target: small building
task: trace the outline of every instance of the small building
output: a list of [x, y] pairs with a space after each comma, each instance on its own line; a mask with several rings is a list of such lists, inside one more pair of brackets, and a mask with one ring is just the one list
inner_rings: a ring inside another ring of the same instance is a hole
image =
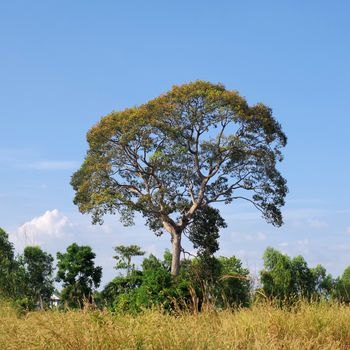
[[56, 294], [53, 294], [50, 299], [50, 307], [52, 308], [59, 307], [61, 302], [61, 301], [60, 297]]

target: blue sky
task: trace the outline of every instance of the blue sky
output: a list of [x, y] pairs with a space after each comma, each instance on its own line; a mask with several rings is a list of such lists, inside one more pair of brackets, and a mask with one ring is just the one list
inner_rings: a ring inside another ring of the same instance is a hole
[[175, 1], [23, 1], [0, 1], [0, 225], [9, 232], [19, 252], [24, 244], [37, 243], [53, 254], [75, 241], [81, 244], [90, 244], [97, 253], [97, 262], [104, 267], [104, 282], [115, 276], [112, 247], [118, 244], [138, 244], [149, 252], [161, 255], [165, 247], [170, 247], [169, 236], [155, 237], [138, 218], [134, 227], [124, 228], [115, 217], [107, 218], [105, 226], [91, 227], [89, 217], [80, 214], [72, 202], [73, 192], [69, 184], [71, 174], [80, 166], [87, 148], [85, 134], [102, 116], [112, 111], [143, 103], [178, 84], [200, 79], [223, 83], [227, 88], [237, 90], [252, 104], [260, 101], [272, 107], [289, 140], [281, 170], [288, 181], [289, 192], [284, 210], [285, 224], [280, 230], [266, 224], [252, 207], [238, 203], [221, 208], [229, 227], [221, 235], [221, 255], [238, 255], [246, 265], [254, 271], [261, 266], [263, 250], [270, 245], [291, 255], [302, 254], [311, 266], [320, 263], [337, 276], [350, 264], [350, 164], [349, 160], [350, 102], [350, 24], [348, 17], [350, 6], [348, 1]]

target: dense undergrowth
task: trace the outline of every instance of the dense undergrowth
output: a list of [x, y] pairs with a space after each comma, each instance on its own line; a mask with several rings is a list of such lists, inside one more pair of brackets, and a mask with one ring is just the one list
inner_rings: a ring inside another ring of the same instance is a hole
[[310, 303], [300, 302], [290, 308], [280, 308], [267, 303], [261, 303], [234, 311], [230, 310], [216, 311], [210, 309], [197, 313], [183, 311], [172, 315], [155, 309], [145, 311], [137, 315], [123, 314], [117, 315], [107, 311], [88, 309], [83, 310], [30, 312], [20, 316], [17, 311], [4, 303], [0, 308], [0, 349], [151, 349], [300, 349], [350, 349], [350, 308], [344, 304], [329, 302]]

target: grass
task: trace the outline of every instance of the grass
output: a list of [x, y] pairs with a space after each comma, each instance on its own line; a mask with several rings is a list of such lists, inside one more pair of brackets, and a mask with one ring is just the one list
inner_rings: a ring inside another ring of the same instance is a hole
[[156, 310], [147, 311], [137, 316], [122, 315], [114, 316], [107, 312], [90, 310], [61, 312], [55, 311], [29, 313], [19, 317], [14, 310], [4, 305], [0, 307], [0, 349], [80, 349], [188, 349], [192, 350], [203, 349], [303, 349], [350, 349], [350, 308], [340, 304], [325, 303], [313, 304], [301, 303], [291, 310], [281, 309], [268, 305], [256, 305], [249, 309], [242, 309], [234, 312], [226, 311], [208, 311], [196, 315], [185, 313], [175, 316], [168, 315]]

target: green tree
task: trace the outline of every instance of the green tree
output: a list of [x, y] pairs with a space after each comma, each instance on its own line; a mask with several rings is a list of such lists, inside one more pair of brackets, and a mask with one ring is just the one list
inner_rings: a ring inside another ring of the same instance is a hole
[[220, 301], [222, 297], [222, 304], [227, 304], [230, 306], [248, 306], [250, 300], [251, 284], [251, 280], [249, 276], [249, 270], [242, 267], [242, 263], [239, 259], [234, 256], [230, 257], [222, 257], [218, 258], [220, 265], [220, 271], [219, 288], [217, 297]]
[[170, 271], [168, 251], [166, 251], [163, 260], [159, 260], [155, 256], [151, 255], [143, 260], [142, 265], [142, 270], [140, 275], [133, 271], [132, 276], [141, 276], [139, 285], [123, 294], [118, 294], [113, 305], [114, 310], [134, 313], [138, 312], [145, 308], [150, 308], [154, 306], [160, 306], [165, 310], [172, 311], [176, 305], [177, 309], [190, 300], [189, 289], [190, 281], [181, 277], [181, 275], [176, 278], [172, 278]]
[[265, 250], [263, 258], [264, 264], [264, 268], [261, 272], [261, 281], [263, 288], [265, 294], [269, 297], [274, 298], [280, 301], [288, 301], [295, 294], [292, 263], [290, 257], [289, 257], [270, 247]]
[[328, 299], [331, 297], [332, 291], [334, 287], [334, 280], [331, 274], [327, 274], [326, 270], [322, 265], [318, 264], [315, 268], [311, 268], [311, 272], [313, 276], [315, 292], [316, 296], [321, 297]]
[[142, 278], [143, 276], [142, 271], [137, 270], [133, 270], [126, 276], [117, 276], [104, 287], [101, 293], [102, 304], [106, 306], [111, 307], [118, 303], [118, 298], [122, 295], [129, 295], [133, 293], [138, 288], [139, 288], [142, 283]]
[[100, 283], [102, 275], [102, 267], [95, 267], [94, 258], [95, 260], [95, 254], [89, 246], [79, 246], [75, 243], [74, 243], [67, 247], [66, 253], [57, 253], [58, 266], [57, 279], [58, 282], [63, 281], [63, 289], [61, 293], [62, 300], [72, 307], [82, 307], [85, 300], [91, 302], [92, 300], [93, 289], [98, 287]]
[[218, 259], [214, 257], [214, 253], [219, 250], [219, 243], [218, 241], [220, 228], [224, 228], [227, 227], [225, 221], [221, 216], [219, 210], [207, 206], [197, 210], [184, 233], [193, 244], [193, 248], [197, 249], [197, 258], [185, 266], [185, 269], [190, 269], [190, 279], [194, 284], [201, 300], [201, 304], [206, 297], [209, 303], [210, 296], [218, 295], [216, 291], [221, 272], [221, 265]]
[[200, 310], [203, 304], [207, 303], [221, 308], [228, 307], [246, 306], [250, 303], [251, 282], [248, 269], [242, 267], [241, 261], [234, 256], [230, 257], [206, 257], [201, 256], [187, 263], [181, 274], [188, 273], [186, 277], [194, 288], [198, 298], [198, 306]]
[[301, 298], [310, 299], [315, 293], [315, 277], [304, 258], [301, 256], [297, 256], [291, 260], [292, 271], [293, 287], [293, 291], [295, 295]]
[[8, 234], [4, 230], [0, 228], [0, 293], [5, 296], [11, 295], [13, 292], [13, 275], [15, 268], [15, 260], [13, 244], [9, 240]]
[[[17, 300], [24, 299], [27, 293], [26, 272], [20, 258], [15, 256], [13, 244], [9, 240], [9, 236], [4, 230], [0, 228], [0, 295], [13, 300]], [[25, 301], [24, 304], [28, 304]]]
[[128, 275], [116, 277], [106, 285], [101, 294], [103, 304], [116, 311], [136, 313], [145, 308], [156, 306], [160, 306], [166, 310], [173, 310], [176, 303], [177, 307], [184, 302], [189, 300], [189, 288], [190, 282], [179, 276], [173, 279], [170, 273], [171, 259], [171, 255], [169, 251], [165, 251], [163, 260], [159, 260], [155, 256], [151, 255], [143, 260], [141, 270], [133, 269]]
[[119, 245], [121, 246], [116, 246], [114, 249], [117, 255], [113, 257], [115, 258], [117, 262], [115, 268], [118, 269], [126, 269], [127, 271], [127, 275], [129, 275], [131, 271], [135, 268], [135, 264], [131, 264], [131, 261], [132, 257], [138, 256], [142, 256], [146, 253], [142, 251], [140, 247], [136, 245], [131, 245], [127, 246]]
[[219, 249], [219, 245], [218, 241], [219, 237], [219, 232], [220, 228], [226, 228], [227, 226], [225, 221], [220, 215], [219, 210], [213, 208], [209, 206], [205, 206], [205, 207], [198, 209], [193, 216], [192, 221], [188, 227], [188, 236], [189, 240], [193, 243], [194, 248], [198, 250], [198, 254], [203, 258], [207, 258], [211, 256]]
[[121, 245], [114, 248], [117, 254], [114, 258], [118, 261], [117, 262], [115, 267], [118, 271], [118, 269], [126, 269], [127, 271], [126, 276], [118, 276], [116, 277], [104, 287], [101, 293], [101, 297], [102, 301], [105, 305], [110, 306], [114, 304], [118, 296], [133, 293], [133, 291], [141, 285], [142, 281], [142, 272], [138, 270], [135, 270], [135, 265], [131, 263], [132, 257], [137, 256], [142, 256], [146, 253], [143, 252], [139, 246], [135, 245], [125, 246]]
[[276, 164], [282, 160], [281, 148], [285, 146], [287, 141], [279, 123], [273, 118], [271, 109], [261, 103], [251, 106], [235, 91], [226, 90], [223, 85], [200, 81], [173, 87], [171, 91], [141, 106], [109, 114], [91, 129], [87, 136], [89, 147], [85, 160], [80, 168], [72, 177], [71, 183], [75, 191], [74, 202], [82, 213], [91, 213], [93, 223], [102, 223], [104, 214], [119, 212], [122, 221], [126, 224], [131, 224], [135, 212], [140, 212], [146, 219], [148, 226], [158, 234], [166, 231], [171, 235], [172, 249], [171, 275], [179, 274], [182, 234], [190, 223], [197, 210], [217, 202], [230, 203], [235, 200], [246, 200], [257, 208], [268, 222], [278, 226], [282, 224], [281, 208], [287, 191], [286, 182], [277, 169]]
[[52, 273], [53, 275], [53, 257], [49, 254], [43, 251], [40, 247], [36, 246], [28, 246], [24, 249], [23, 258], [23, 263], [26, 271], [27, 277], [27, 287], [29, 294], [30, 299], [32, 299], [32, 304], [38, 304], [41, 309], [43, 309], [44, 305], [48, 305], [51, 296], [54, 290]]
[[333, 297], [334, 298], [346, 303], [350, 303], [350, 266], [344, 270], [344, 271], [341, 277], [336, 279], [334, 283], [334, 287], [332, 295]]
[[261, 280], [265, 294], [269, 297], [276, 299], [281, 302], [285, 302], [289, 303], [301, 298], [310, 300], [312, 298], [328, 298], [331, 296], [334, 284], [332, 276], [326, 273], [326, 269], [322, 266], [318, 265], [314, 268], [309, 268], [306, 261], [302, 256], [298, 256], [292, 259], [288, 256], [270, 247], [264, 252], [264, 268], [261, 274]]

